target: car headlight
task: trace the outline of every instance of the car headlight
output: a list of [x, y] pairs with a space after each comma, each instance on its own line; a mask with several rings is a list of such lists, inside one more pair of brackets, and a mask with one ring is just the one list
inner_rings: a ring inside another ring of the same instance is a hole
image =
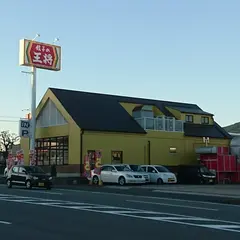
[[49, 177], [49, 180], [52, 180], [52, 177]]
[[125, 175], [129, 178], [133, 178], [133, 176], [129, 174]]
[[36, 180], [39, 178], [34, 176], [33, 179]]

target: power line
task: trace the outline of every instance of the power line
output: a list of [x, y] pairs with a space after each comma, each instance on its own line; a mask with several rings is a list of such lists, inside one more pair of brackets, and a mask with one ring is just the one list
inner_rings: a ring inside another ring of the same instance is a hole
[[20, 119], [20, 117], [14, 116], [0, 116], [0, 118], [16, 118]]
[[14, 120], [0, 120], [0, 122], [18, 122], [20, 121]]

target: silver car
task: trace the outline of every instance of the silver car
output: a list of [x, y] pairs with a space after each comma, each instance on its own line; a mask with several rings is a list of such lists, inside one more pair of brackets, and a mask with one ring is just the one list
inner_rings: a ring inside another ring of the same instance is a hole
[[133, 164], [126, 164], [126, 166], [132, 170], [134, 172], [140, 174], [142, 174], [145, 179], [146, 183], [150, 183], [150, 178], [149, 174], [145, 172], [141, 169], [139, 165]]
[[96, 174], [92, 171], [92, 181], [94, 184], [98, 184], [100, 179], [103, 183], [116, 183], [122, 186], [126, 184], [142, 184], [146, 183], [146, 181], [142, 173], [134, 172], [128, 167], [126, 165], [122, 164], [116, 164], [112, 165], [108, 164], [110, 165], [104, 165], [101, 167], [101, 171], [100, 175]]
[[150, 178], [150, 182], [153, 183], [161, 184], [168, 183], [168, 184], [173, 183], [171, 184], [177, 183], [177, 179], [174, 173], [170, 172], [168, 169], [163, 166], [159, 165], [141, 165], [140, 168], [143, 171], [149, 174]]

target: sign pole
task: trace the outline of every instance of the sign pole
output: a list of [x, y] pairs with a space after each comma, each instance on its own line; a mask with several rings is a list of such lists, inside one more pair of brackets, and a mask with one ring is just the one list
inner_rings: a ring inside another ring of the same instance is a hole
[[35, 150], [35, 140], [36, 122], [36, 67], [33, 66], [32, 69], [31, 89], [31, 131], [30, 150]]

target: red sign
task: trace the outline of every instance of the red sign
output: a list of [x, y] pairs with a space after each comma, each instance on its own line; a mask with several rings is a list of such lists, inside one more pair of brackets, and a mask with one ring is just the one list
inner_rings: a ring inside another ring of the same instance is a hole
[[39, 68], [53, 70], [57, 71], [61, 68], [60, 64], [61, 60], [61, 49], [59, 46], [42, 43], [23, 39], [23, 40], [20, 41], [20, 65], [29, 66], [33, 66]]
[[34, 43], [34, 42], [30, 45], [28, 53], [29, 61], [33, 64], [38, 65], [44, 68], [53, 68], [53, 65], [55, 61], [56, 56], [55, 55], [53, 46], [47, 46], [43, 44]]

